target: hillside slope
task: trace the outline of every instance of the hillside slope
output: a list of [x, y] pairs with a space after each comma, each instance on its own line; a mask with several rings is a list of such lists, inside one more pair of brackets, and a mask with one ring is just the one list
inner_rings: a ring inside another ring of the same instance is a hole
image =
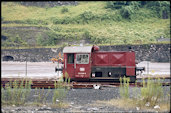
[[69, 42], [72, 44], [78, 44], [83, 41], [85, 41], [90, 44], [110, 44], [114, 45], [121, 44], [137, 44], [158, 43], [157, 39], [161, 37], [170, 38], [170, 15], [168, 19], [164, 19], [157, 17], [153, 10], [148, 9], [143, 7], [138, 10], [131, 15], [131, 19], [127, 19], [123, 18], [117, 9], [106, 8], [107, 6], [107, 2], [95, 1], [97, 2], [78, 2], [78, 5], [57, 6], [53, 7], [47, 7], [25, 6], [15, 2], [1, 2], [1, 33], [2, 47], [17, 46], [52, 46], [61, 45], [65, 44]]

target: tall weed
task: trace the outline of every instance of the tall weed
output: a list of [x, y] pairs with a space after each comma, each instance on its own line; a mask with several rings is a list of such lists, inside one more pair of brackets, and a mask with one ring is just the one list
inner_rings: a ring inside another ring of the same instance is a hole
[[123, 98], [128, 99], [129, 97], [129, 83], [130, 79], [125, 77], [125, 75], [122, 79], [120, 76], [120, 94], [121, 98]]
[[[142, 107], [152, 107], [152, 108], [156, 105], [157, 105], [162, 102], [163, 102], [164, 93], [163, 90], [162, 84], [160, 78], [156, 79], [150, 79], [149, 77], [147, 81], [146, 82], [143, 78], [142, 84], [144, 86], [140, 88], [138, 88], [136, 83], [135, 85], [137, 86], [133, 87], [133, 94], [137, 94], [133, 96], [133, 99], [131, 99], [134, 103], [136, 103], [137, 106]], [[129, 79], [128, 79], [124, 77], [125, 78], [120, 78], [120, 97], [124, 99], [130, 99], [129, 95]], [[140, 89], [140, 93], [139, 95], [137, 89]]]
[[65, 74], [65, 80], [63, 81], [61, 80], [57, 81], [59, 82], [55, 81], [54, 86], [55, 87], [53, 95], [52, 100], [53, 105], [62, 105], [63, 101], [64, 97], [65, 98], [69, 88], [67, 84], [70, 84], [70, 79], [67, 72]]
[[2, 100], [2, 104], [5, 105], [22, 105], [26, 103], [26, 99], [30, 94], [31, 88], [31, 84], [32, 84], [31, 80], [29, 81], [26, 80], [25, 83], [23, 79], [20, 83], [19, 85], [19, 82], [15, 80], [15, 81], [12, 82], [11, 80], [8, 84], [7, 83], [5, 89], [0, 90], [2, 91], [1, 93], [3, 96], [1, 100]]
[[153, 80], [149, 78], [148, 77], [147, 84], [145, 84], [145, 80], [143, 80], [143, 87], [141, 89], [141, 97], [140, 104], [141, 106], [147, 104], [145, 103], [149, 103], [149, 106], [153, 107], [154, 106], [158, 103], [161, 98], [162, 100], [163, 95], [163, 91], [162, 84], [160, 78], [156, 79], [158, 80]]

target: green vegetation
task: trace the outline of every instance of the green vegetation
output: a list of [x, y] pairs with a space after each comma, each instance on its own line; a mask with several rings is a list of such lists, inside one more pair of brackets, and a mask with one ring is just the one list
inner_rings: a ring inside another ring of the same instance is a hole
[[[62, 79], [58, 81], [59, 82], [55, 81], [54, 84], [55, 89], [53, 90], [49, 87], [48, 86], [47, 93], [44, 88], [38, 88], [36, 87], [34, 91], [32, 91], [35, 94], [31, 93], [31, 88], [32, 82], [31, 80], [22, 80], [21, 82], [15, 81], [11, 81], [7, 84], [5, 84], [5, 88], [4, 89], [1, 85], [1, 99], [2, 105], [10, 105], [14, 106], [29, 105], [34, 105], [39, 106], [48, 105], [52, 107], [67, 107], [68, 104], [64, 102], [64, 98], [66, 97], [66, 93], [67, 94], [70, 87], [69, 86], [70, 82], [70, 78], [67, 78], [66, 81], [61, 80], [64, 78], [60, 78]], [[53, 93], [52, 98], [51, 96], [52, 101], [51, 103], [47, 102], [48, 98], [50, 93]], [[35, 99], [34, 100], [31, 104], [27, 97]], [[54, 92], [51, 92], [52, 91]]]
[[[143, 86], [140, 90], [140, 94], [136, 95], [135, 95], [132, 97], [130, 97], [129, 82], [129, 78], [123, 77], [125, 78], [120, 78], [120, 86], [121, 84], [120, 91], [120, 96], [121, 98], [116, 101], [120, 104], [117, 104], [121, 107], [123, 107], [128, 106], [126, 107], [131, 108], [138, 107], [140, 109], [152, 109], [155, 107], [153, 106], [159, 105], [160, 107], [160, 111], [163, 111], [168, 110], [169, 112], [169, 105], [170, 107], [168, 96], [169, 94], [164, 96], [163, 88], [162, 85], [161, 80], [160, 78], [153, 80], [155, 79], [150, 79], [149, 77], [146, 83], [144, 79], [142, 84]], [[137, 86], [133, 88], [133, 94], [137, 94], [137, 93], [139, 89]], [[124, 105], [123, 103], [124, 101]]]
[[[66, 93], [67, 94], [70, 87], [67, 86], [70, 84], [70, 79], [68, 76], [66, 80], [65, 78], [65, 81], [63, 81], [63, 77], [61, 77], [61, 79], [57, 82], [54, 83], [55, 88], [54, 91], [52, 99], [53, 106], [52, 104], [53, 107], [59, 106], [57, 107], [66, 107], [67, 103], [66, 103], [62, 100], [66, 97]], [[67, 72], [64, 74], [69, 74]]]
[[[120, 86], [121, 84], [120, 89], [120, 94], [121, 98], [128, 99], [129, 97], [129, 83], [130, 79], [125, 77], [125, 75], [122, 79], [120, 76]], [[123, 83], [122, 84], [122, 82], [123, 82]]]
[[41, 89], [36, 87], [35, 89], [34, 100], [35, 100], [33, 104], [37, 106], [40, 106], [44, 104], [45, 106], [47, 103], [47, 98], [49, 95], [51, 91], [50, 87], [48, 87], [48, 89], [47, 93], [45, 93], [45, 89], [43, 88]]
[[[1, 10], [2, 18], [1, 16], [2, 26], [1, 34], [9, 38], [6, 40], [2, 41], [2, 47], [15, 47], [18, 45], [23, 47], [28, 46], [51, 46], [62, 45], [69, 42], [77, 42], [79, 45], [79, 40], [83, 40], [90, 41], [91, 44], [110, 44], [114, 45], [129, 44], [139, 44], [160, 43], [155, 40], [162, 36], [166, 38], [170, 38], [170, 1], [108, 1], [110, 2], [102, 1], [92, 1], [90, 2], [78, 2], [78, 6], [63, 6], [49, 7], [43, 8], [32, 6], [27, 7], [14, 2], [2, 2], [1, 6]], [[16, 37], [20, 37], [23, 41], [21, 42], [17, 41]], [[18, 27], [26, 27], [24, 28], [11, 29]], [[17, 44], [14, 42], [18, 42]]]
[[[153, 79], [149, 78], [146, 80], [143, 79], [142, 86], [143, 87], [139, 87], [136, 81], [135, 83], [135, 87], [130, 85], [129, 80], [130, 82], [129, 78], [123, 77], [124, 78], [120, 78], [120, 84], [119, 91], [120, 97], [118, 98], [114, 98], [110, 100], [101, 100], [95, 101], [97, 102], [92, 105], [101, 106], [105, 105], [110, 107], [114, 106], [118, 108], [124, 109], [125, 111], [136, 110], [138, 110], [135, 112], [169, 112], [170, 110], [170, 92], [168, 89], [168, 92], [165, 92], [165, 88], [162, 86], [161, 82], [163, 82], [165, 78], [161, 79], [159, 78]], [[170, 88], [170, 86], [169, 86], [166, 88]]]
[[[15, 105], [17, 106], [22, 105], [26, 103], [26, 99], [27, 99], [31, 91], [31, 86], [32, 82], [31, 80], [27, 81], [28, 80], [22, 80], [20, 84], [16, 81], [15, 80], [12, 84], [11, 80], [8, 85], [5, 89], [1, 87], [1, 95], [2, 95], [1, 99], [2, 105]], [[12, 87], [13, 85], [13, 89]]]

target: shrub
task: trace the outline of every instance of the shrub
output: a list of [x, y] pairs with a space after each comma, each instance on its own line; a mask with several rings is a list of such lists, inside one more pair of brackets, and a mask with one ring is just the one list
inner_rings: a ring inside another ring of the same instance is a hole
[[129, 0], [128, 5], [130, 5], [134, 7], [135, 10], [136, 8], [136, 10], [140, 8], [141, 3], [137, 1], [130, 1]]
[[140, 105], [142, 106], [146, 104], [146, 103], [150, 103], [148, 104], [153, 107], [154, 106], [157, 104], [163, 95], [163, 90], [162, 85], [160, 79], [155, 80], [157, 81], [152, 80], [149, 78], [147, 82], [147, 86], [145, 83], [145, 80], [143, 80], [143, 87], [141, 89], [141, 96]]
[[64, 7], [61, 9], [61, 13], [65, 13], [69, 11], [67, 7]]
[[123, 7], [123, 6], [127, 4], [127, 1], [109, 1], [108, 3], [107, 1], [106, 8], [116, 9], [119, 9]]
[[93, 13], [90, 11], [85, 11], [84, 13], [80, 14], [80, 17], [83, 21], [83, 23], [87, 23], [93, 19], [94, 17]]
[[65, 18], [61, 20], [61, 24], [67, 24], [71, 23], [72, 18], [68, 17], [65, 17]]
[[54, 24], [61, 24], [62, 22], [62, 20], [57, 18], [54, 18], [54, 17], [50, 19], [53, 23]]
[[90, 33], [87, 29], [83, 34], [83, 38], [90, 39], [91, 37]]
[[134, 7], [132, 6], [126, 6], [124, 7], [120, 10], [120, 12], [121, 16], [126, 19], [131, 19], [133, 17], [131, 17], [134, 12]]
[[[168, 100], [165, 99], [170, 98], [169, 95], [164, 95], [162, 84], [160, 79], [152, 79], [148, 78], [148, 79], [145, 83], [145, 80], [143, 80], [142, 85], [144, 87], [139, 88], [138, 86], [137, 88], [137, 82], [135, 82], [135, 87], [133, 87], [132, 94], [134, 94], [132, 99], [130, 98], [129, 97], [129, 81], [128, 79], [124, 77], [125, 78], [120, 78], [120, 88], [119, 88], [121, 100], [124, 100], [126, 104], [127, 103], [133, 104], [130, 106], [136, 107], [134, 106], [139, 107], [143, 109], [144, 108], [154, 108], [154, 106], [159, 105], [161, 105], [162, 108], [162, 104], [165, 105], [171, 105], [169, 104], [168, 104]], [[140, 92], [140, 93], [137, 92], [141, 91]], [[162, 97], [166, 96], [165, 97], [165, 98]]]
[[168, 1], [151, 1], [147, 3], [146, 6], [147, 8], [153, 10], [159, 18], [161, 18], [166, 19], [170, 17], [169, 15], [170, 13], [170, 2]]
[[[1, 93], [3, 95], [1, 99], [2, 100], [2, 104], [5, 105], [22, 105], [26, 103], [26, 99], [29, 95], [31, 91], [31, 86], [32, 82], [31, 80], [27, 81], [27, 80], [22, 80], [19, 86], [19, 83], [16, 81], [13, 82], [13, 84], [11, 80], [8, 85], [8, 87], [6, 83], [6, 87], [4, 91], [4, 88]], [[25, 83], [23, 82], [25, 81]]]

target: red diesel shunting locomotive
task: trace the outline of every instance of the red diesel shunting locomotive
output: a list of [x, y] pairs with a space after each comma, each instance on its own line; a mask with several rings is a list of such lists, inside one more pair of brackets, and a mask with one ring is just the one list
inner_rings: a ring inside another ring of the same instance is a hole
[[80, 81], [87, 81], [92, 80], [90, 81], [97, 80], [119, 80], [119, 78], [124, 76], [129, 77], [131, 82], [135, 82], [136, 78], [136, 70], [142, 71], [145, 68], [137, 68], [135, 62], [135, 52], [130, 50], [131, 51], [99, 51], [99, 47], [97, 46], [68, 46], [63, 49], [64, 59], [64, 65], [62, 69], [56, 69], [56, 71], [62, 70], [64, 79], [65, 79], [65, 73], [67, 72], [71, 80]]

